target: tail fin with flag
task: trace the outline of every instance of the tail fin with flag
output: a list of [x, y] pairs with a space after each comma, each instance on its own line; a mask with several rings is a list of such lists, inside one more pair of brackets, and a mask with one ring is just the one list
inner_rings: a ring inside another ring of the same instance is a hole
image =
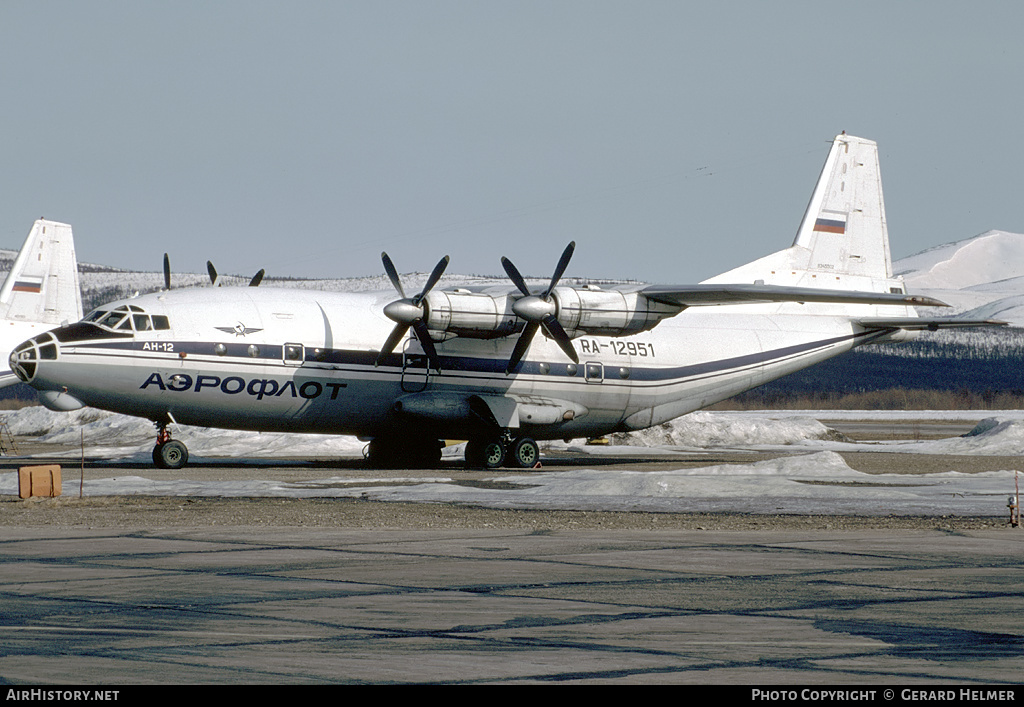
[[77, 264], [71, 225], [45, 220], [38, 220], [34, 224], [0, 291], [0, 319], [16, 322], [32, 322], [56, 326], [64, 322], [78, 321], [83, 316]]
[[897, 293], [904, 292], [902, 281], [893, 277], [878, 157], [877, 144], [873, 141], [844, 134], [835, 138], [792, 246], [710, 279], [708, 283], [741, 282], [760, 282], [777, 285]]
[[[778, 302], [787, 292], [792, 294], [791, 301], [815, 302], [812, 290], [850, 291], [850, 296], [878, 292], [882, 297], [905, 296], [904, 307], [879, 309], [880, 301], [873, 303], [874, 312], [860, 307], [848, 310], [852, 320], [863, 329], [886, 332], [893, 340], [904, 336], [903, 332], [949, 328], [1005, 326], [1007, 322], [953, 317], [920, 317], [913, 306], [943, 304], [929, 298], [907, 295], [901, 278], [893, 276], [876, 142], [844, 134], [836, 136], [791, 248], [771, 254], [705, 281], [704, 286], [728, 287], [727, 283], [750, 290], [749, 299], [762, 292], [751, 285], [778, 289]], [[676, 303], [683, 303], [680, 295], [674, 293]], [[824, 301], [822, 292], [817, 301]]]
[[71, 225], [39, 219], [34, 224], [0, 291], [0, 388], [18, 381], [11, 369], [8, 356], [17, 345], [32, 336], [82, 318], [82, 305], [77, 262]]

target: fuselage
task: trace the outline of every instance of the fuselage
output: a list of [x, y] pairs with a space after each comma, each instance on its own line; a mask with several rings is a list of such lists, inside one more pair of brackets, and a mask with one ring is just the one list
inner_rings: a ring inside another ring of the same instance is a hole
[[516, 337], [477, 339], [456, 336], [436, 343], [441, 371], [431, 370], [416, 337], [409, 336], [377, 366], [378, 354], [393, 325], [382, 313], [394, 293], [336, 293], [263, 287], [172, 290], [108, 304], [78, 323], [38, 336], [18, 348], [12, 358], [16, 369], [52, 408], [69, 409], [82, 405], [163, 421], [221, 428], [381, 436], [414, 424], [438, 437], [467, 438], [474, 412], [460, 403], [474, 396], [518, 401], [517, 425], [536, 439], [577, 438], [654, 426], [843, 352], [882, 335], [860, 329], [846, 316], [792, 304], [690, 309], [646, 332], [623, 337], [577, 336], [573, 341], [581, 361], [573, 364], [553, 341], [538, 335], [513, 373], [504, 373]]

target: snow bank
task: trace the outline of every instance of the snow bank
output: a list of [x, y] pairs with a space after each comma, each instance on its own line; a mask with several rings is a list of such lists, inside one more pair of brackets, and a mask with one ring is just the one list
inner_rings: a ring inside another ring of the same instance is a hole
[[[831, 430], [810, 417], [774, 411], [771, 416], [748, 413], [695, 413], [659, 429], [631, 436], [643, 445], [653, 444], [659, 435], [677, 446], [784, 447], [790, 455], [756, 463], [644, 472], [603, 468], [502, 475], [500, 488], [468, 487], [433, 473], [401, 479], [345, 476], [291, 483], [267, 478], [218, 482], [190, 479], [153, 480], [137, 476], [85, 481], [84, 494], [94, 496], [122, 494], [195, 496], [354, 497], [385, 501], [464, 503], [499, 508], [820, 514], [1004, 515], [1007, 494], [1014, 490], [1014, 470], [969, 474], [954, 472], [923, 475], [871, 475], [853, 471], [839, 454], [823, 447], [943, 454], [1024, 454], [1024, 419], [987, 417], [966, 437], [926, 442], [857, 444], [831, 441]], [[84, 434], [89, 455], [134, 457], [147, 464], [154, 433], [149, 422], [90, 409], [60, 414], [33, 406], [5, 415], [14, 434], [67, 444], [74, 455]], [[194, 458], [226, 456], [247, 464], [264, 457], [334, 457], [360, 455], [363, 444], [354, 438], [319, 435], [292, 435], [182, 428], [175, 433], [189, 445]], [[0, 493], [17, 494], [17, 473], [0, 474]], [[445, 454], [459, 455], [461, 444]], [[587, 447], [602, 454], [608, 448]]]
[[[83, 440], [90, 457], [99, 454], [114, 457], [134, 456], [143, 452], [148, 457], [154, 444], [156, 431], [154, 425], [148, 420], [87, 408], [71, 412], [54, 412], [40, 406], [32, 406], [4, 414], [13, 435], [33, 438], [37, 442], [66, 445], [76, 451]], [[302, 457], [335, 456], [362, 456], [364, 443], [351, 436], [250, 432], [175, 425], [172, 429], [174, 437], [185, 443], [193, 456], [233, 457], [274, 456]]]
[[[826, 449], [850, 451], [855, 449], [930, 454], [997, 455], [1024, 455], [1024, 411], [1011, 411], [980, 420], [978, 427], [968, 436], [935, 441], [854, 443], [812, 417], [810, 412], [766, 411], [762, 413], [742, 412], [696, 412], [647, 430], [609, 436], [615, 447], [644, 447], [650, 454], [662, 450], [726, 448], [741, 449], [804, 448], [815, 451]], [[46, 443], [67, 445], [69, 454], [77, 454], [83, 438], [88, 456], [149, 458], [156, 434], [150, 421], [88, 408], [72, 412], [54, 412], [36, 405], [4, 414], [13, 434]], [[265, 457], [349, 458], [362, 456], [365, 444], [352, 436], [249, 432], [182, 426], [173, 427], [174, 437], [186, 443], [193, 458], [210, 457], [252, 458]], [[955, 411], [907, 413], [817, 411], [816, 416], [861, 419], [922, 419], [959, 418], [980, 414]], [[609, 453], [610, 448], [584, 447], [574, 442], [571, 447], [587, 453]], [[445, 458], [460, 457], [464, 444], [444, 449]], [[567, 448], [563, 442], [550, 442], [544, 448]]]
[[848, 441], [841, 434], [810, 417], [791, 417], [783, 419], [745, 415], [739, 416], [726, 413], [694, 412], [659, 426], [636, 432], [610, 435], [611, 442], [618, 445], [653, 447], [666, 445], [696, 448], [755, 445], [790, 445], [812, 440]]
[[921, 447], [922, 453], [937, 454], [1003, 456], [1013, 456], [1024, 455], [1024, 421], [1017, 419], [1005, 419], [990, 417], [980, 421], [973, 430], [964, 436], [922, 443]]
[[[372, 478], [335, 477], [301, 482], [255, 479], [241, 481], [155, 480], [134, 476], [84, 481], [84, 496], [131, 495], [245, 497], [325, 497], [436, 503], [460, 503], [496, 508], [666, 512], [736, 512], [758, 514], [937, 515], [1005, 516], [1006, 495], [1014, 489], [1014, 471], [967, 474], [952, 472], [916, 476], [863, 474], [850, 469], [838, 454], [825, 451], [748, 464], [649, 472], [610, 469], [581, 469], [500, 477], [501, 487], [464, 486], [442, 477]], [[17, 473], [0, 474], [0, 493], [17, 493]]]

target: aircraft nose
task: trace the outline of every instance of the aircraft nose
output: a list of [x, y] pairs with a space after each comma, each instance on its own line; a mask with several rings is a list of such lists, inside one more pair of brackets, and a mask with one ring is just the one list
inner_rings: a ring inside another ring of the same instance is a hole
[[9, 360], [11, 369], [20, 380], [30, 384], [36, 375], [39, 362], [43, 360], [57, 360], [57, 341], [50, 333], [45, 333], [31, 339], [17, 346], [11, 354]]

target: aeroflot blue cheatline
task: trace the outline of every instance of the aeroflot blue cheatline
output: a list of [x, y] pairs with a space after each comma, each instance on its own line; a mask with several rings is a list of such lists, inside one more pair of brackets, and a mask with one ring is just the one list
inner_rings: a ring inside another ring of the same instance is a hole
[[102, 306], [78, 322], [35, 337], [17, 347], [10, 360], [17, 376], [37, 389], [44, 404], [63, 411], [88, 406], [151, 419], [158, 429], [153, 457], [157, 466], [175, 468], [187, 463], [187, 448], [170, 437], [170, 423], [250, 430], [350, 434], [370, 439], [369, 458], [376, 465], [428, 465], [438, 462], [442, 438], [465, 439], [468, 465], [532, 467], [540, 456], [536, 440], [582, 438], [657, 425], [867, 343], [908, 340], [916, 330], [1002, 324], [994, 321], [920, 317], [915, 306], [945, 306], [936, 300], [906, 293], [902, 280], [892, 275], [876, 143], [843, 134], [835, 139], [793, 245], [696, 285], [558, 286], [575, 246], [566, 247], [546, 288], [531, 291], [511, 260], [501, 260], [514, 287], [434, 290], [449, 260], [443, 257], [418, 295], [407, 296], [390, 258], [383, 253], [384, 266], [400, 298], [391, 293], [335, 293], [253, 287], [167, 290]]

